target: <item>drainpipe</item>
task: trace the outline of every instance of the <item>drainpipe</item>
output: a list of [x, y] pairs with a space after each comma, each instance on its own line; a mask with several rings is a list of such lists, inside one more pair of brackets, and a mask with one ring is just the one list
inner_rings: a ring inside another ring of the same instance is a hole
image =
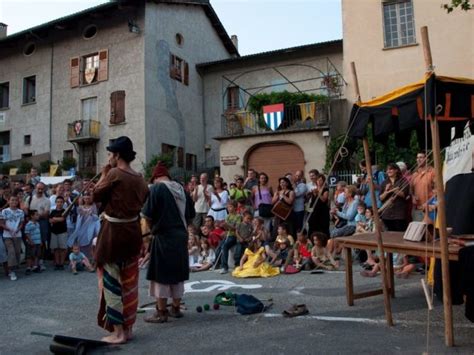
[[201, 86], [202, 102], [202, 106], [203, 126], [203, 139], [204, 137], [203, 146], [200, 148], [204, 150], [204, 165], [206, 169], [207, 167], [208, 162], [207, 160], [207, 156], [208, 152], [204, 147], [207, 143], [207, 125], [205, 111], [205, 96], [204, 92], [205, 86], [204, 81], [204, 77], [205, 76], [201, 75]]
[[51, 44], [51, 50], [50, 71], [50, 88], [49, 109], [49, 125], [50, 129], [49, 136], [49, 144], [50, 158], [52, 161], [52, 127], [53, 115], [52, 111], [53, 105], [52, 99], [53, 101], [53, 76], [54, 54], [54, 39]]

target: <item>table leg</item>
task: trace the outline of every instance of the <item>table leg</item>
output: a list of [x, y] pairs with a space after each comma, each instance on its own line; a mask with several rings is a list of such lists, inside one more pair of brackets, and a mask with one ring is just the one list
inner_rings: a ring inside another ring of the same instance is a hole
[[354, 304], [354, 298], [353, 281], [352, 260], [352, 252], [351, 248], [345, 247], [344, 247], [346, 266], [345, 264], [346, 270], [346, 292], [347, 302], [349, 306], [353, 306]]
[[393, 261], [393, 253], [388, 253], [387, 262], [388, 265], [387, 266], [388, 278], [391, 296], [393, 299], [395, 296], [395, 285], [394, 280]]

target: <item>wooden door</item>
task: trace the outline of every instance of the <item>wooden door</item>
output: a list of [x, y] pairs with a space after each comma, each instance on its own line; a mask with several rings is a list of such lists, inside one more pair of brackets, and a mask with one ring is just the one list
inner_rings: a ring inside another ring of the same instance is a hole
[[289, 143], [279, 142], [281, 143], [267, 143], [260, 145], [250, 152], [247, 161], [247, 169], [252, 168], [259, 172], [265, 172], [269, 177], [269, 182], [275, 192], [278, 185], [278, 179], [288, 173], [294, 174], [296, 170], [304, 170], [305, 166], [304, 153], [297, 145]]

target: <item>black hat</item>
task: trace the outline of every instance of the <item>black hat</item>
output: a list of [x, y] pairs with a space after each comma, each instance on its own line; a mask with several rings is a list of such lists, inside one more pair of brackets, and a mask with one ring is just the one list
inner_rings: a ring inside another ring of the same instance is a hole
[[135, 157], [136, 153], [133, 149], [133, 144], [131, 140], [126, 136], [122, 136], [112, 141], [114, 142], [107, 147], [106, 148], [107, 150], [113, 153], [119, 153], [122, 158], [127, 161], [132, 161]]

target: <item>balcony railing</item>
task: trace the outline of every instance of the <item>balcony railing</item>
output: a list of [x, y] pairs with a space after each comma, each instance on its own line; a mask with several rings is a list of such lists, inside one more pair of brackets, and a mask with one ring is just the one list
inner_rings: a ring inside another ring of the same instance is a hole
[[78, 120], [72, 123], [68, 123], [68, 142], [87, 142], [96, 141], [100, 139], [100, 122], [93, 120]]
[[222, 115], [222, 132], [223, 136], [236, 136], [288, 131], [296, 131], [322, 127], [329, 125], [329, 103], [322, 103], [311, 102], [298, 105], [285, 107], [282, 121], [280, 125], [277, 129], [273, 130], [266, 124], [263, 113], [256, 114], [246, 111], [240, 111], [236, 110], [228, 111]]

